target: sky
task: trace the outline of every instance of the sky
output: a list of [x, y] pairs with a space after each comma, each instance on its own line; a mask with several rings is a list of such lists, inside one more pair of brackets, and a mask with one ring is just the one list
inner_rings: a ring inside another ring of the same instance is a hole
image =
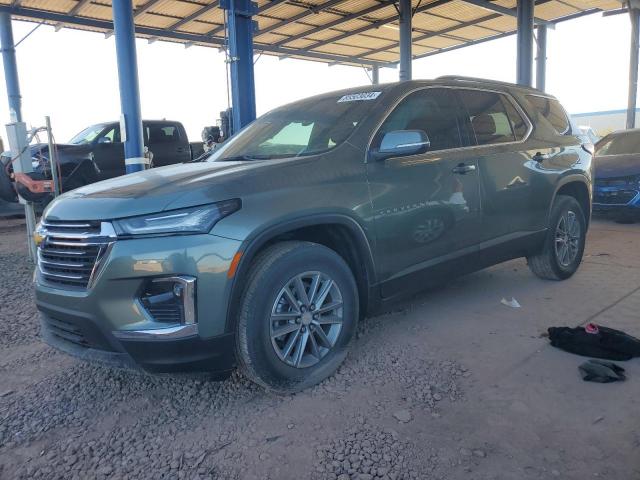
[[[50, 116], [57, 142], [66, 141], [90, 124], [119, 119], [120, 109], [114, 37], [106, 38], [102, 34], [65, 28], [55, 33], [53, 27], [42, 25], [16, 48], [23, 105], [23, 117], [29, 126], [43, 126], [45, 114]], [[605, 16], [595, 14], [556, 25], [556, 30], [549, 30], [547, 48], [547, 91], [559, 98], [569, 113], [577, 113], [626, 108], [630, 33], [630, 22], [627, 15]], [[160, 42], [149, 43], [140, 38], [137, 48], [142, 114], [145, 119], [171, 119], [183, 122], [191, 141], [199, 140], [204, 125], [214, 125], [220, 111], [228, 107], [225, 57], [217, 49]], [[320, 63], [261, 55], [255, 63], [256, 94], [258, 115], [280, 105], [319, 93], [367, 84], [371, 81], [363, 68], [327, 65]], [[413, 78], [427, 78], [455, 74], [515, 82], [516, 37], [504, 38], [413, 61]], [[14, 36], [16, 43], [36, 25], [32, 23], [13, 21]], [[0, 120], [7, 122], [9, 118], [4, 81], [0, 80]], [[380, 72], [380, 82], [397, 81], [398, 70], [383, 68]]]

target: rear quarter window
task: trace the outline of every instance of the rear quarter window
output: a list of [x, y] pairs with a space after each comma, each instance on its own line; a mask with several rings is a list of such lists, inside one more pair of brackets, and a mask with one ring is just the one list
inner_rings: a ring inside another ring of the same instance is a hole
[[558, 134], [567, 134], [570, 129], [570, 125], [568, 117], [564, 109], [556, 99], [537, 95], [527, 95], [527, 99], [531, 104], [553, 127]]

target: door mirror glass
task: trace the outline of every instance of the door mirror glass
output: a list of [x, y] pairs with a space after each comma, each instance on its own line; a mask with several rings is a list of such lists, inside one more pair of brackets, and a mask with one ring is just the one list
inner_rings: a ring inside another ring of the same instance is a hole
[[103, 136], [101, 137], [99, 137], [98, 142], [100, 144], [105, 144], [112, 143], [112, 141], [109, 137]]
[[394, 130], [386, 133], [383, 137], [377, 150], [372, 152], [373, 155], [376, 160], [382, 160], [387, 158], [414, 155], [426, 152], [430, 146], [430, 142], [426, 133], [422, 130]]

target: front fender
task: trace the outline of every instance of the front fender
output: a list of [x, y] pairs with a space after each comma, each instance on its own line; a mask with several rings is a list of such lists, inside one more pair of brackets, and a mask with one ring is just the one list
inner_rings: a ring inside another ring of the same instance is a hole
[[375, 274], [373, 243], [373, 238], [369, 238], [364, 229], [356, 219], [344, 213], [316, 213], [308, 215], [299, 215], [294, 218], [278, 219], [262, 227], [254, 232], [243, 241], [239, 250], [242, 254], [239, 264], [232, 281], [228, 285], [225, 294], [225, 300], [228, 306], [227, 311], [227, 331], [231, 330], [233, 323], [233, 306], [239, 301], [243, 282], [256, 255], [269, 241], [280, 235], [305, 227], [328, 225], [338, 225], [346, 227], [356, 242], [357, 247], [364, 260], [370, 286], [376, 283]]

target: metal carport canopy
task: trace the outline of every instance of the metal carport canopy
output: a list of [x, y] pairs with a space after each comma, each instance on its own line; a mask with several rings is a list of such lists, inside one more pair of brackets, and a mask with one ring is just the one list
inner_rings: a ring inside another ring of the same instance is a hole
[[[259, 0], [253, 19], [258, 24], [254, 36], [254, 49], [257, 53], [332, 63], [373, 67], [395, 66], [400, 59], [398, 3], [378, 0]], [[419, 58], [516, 33], [516, 0], [412, 0], [412, 58]], [[218, 0], [133, 0], [136, 36], [154, 41], [159, 40], [222, 48], [226, 43], [225, 14]], [[113, 30], [111, 1], [102, 0], [0, 0], [0, 12], [10, 13], [14, 19], [41, 22], [54, 25], [58, 28], [68, 27], [111, 34]], [[619, 0], [539, 0], [534, 7], [535, 22], [539, 25], [546, 25], [594, 12], [621, 9], [622, 5]]]

